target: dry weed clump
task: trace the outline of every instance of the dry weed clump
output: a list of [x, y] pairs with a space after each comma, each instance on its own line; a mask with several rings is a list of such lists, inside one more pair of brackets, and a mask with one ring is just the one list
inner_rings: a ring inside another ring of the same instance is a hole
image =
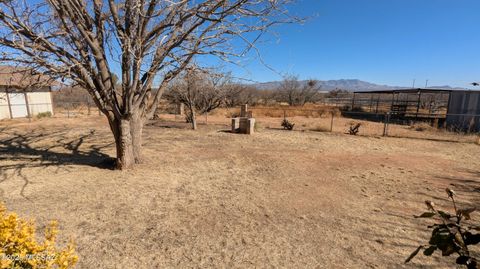
[[[254, 117], [265, 118], [273, 118], [294, 117], [317, 118], [322, 118], [329, 117], [333, 114], [335, 116], [341, 115], [340, 111], [337, 107], [323, 106], [314, 105], [296, 106], [280, 106], [262, 106], [248, 107], [253, 113]], [[240, 116], [240, 109], [235, 107], [236, 108], [220, 108], [213, 111], [209, 113], [209, 115], [216, 116], [223, 116], [227, 118], [232, 118]]]
[[304, 106], [262, 106], [252, 107], [251, 109], [257, 117], [270, 117], [274, 118], [289, 117], [295, 117], [318, 118], [327, 117], [333, 114], [338, 116], [340, 113], [339, 108], [327, 106], [309, 105]]
[[357, 135], [359, 133], [360, 129], [360, 128], [362, 125], [362, 123], [358, 122], [359, 123], [351, 122], [348, 130], [348, 134], [353, 135]]
[[291, 122], [286, 119], [284, 119], [281, 124], [282, 127], [286, 130], [292, 131], [295, 125], [295, 124]]
[[65, 269], [74, 267], [78, 260], [78, 256], [75, 253], [75, 248], [72, 241], [65, 249], [61, 250], [56, 247], [56, 238], [58, 231], [56, 222], [52, 222], [46, 229], [45, 234], [45, 238], [42, 242], [38, 242], [35, 237], [35, 226], [33, 222], [24, 220], [18, 217], [15, 213], [6, 211], [6, 207], [0, 203], [0, 268], [58, 268]]
[[431, 131], [436, 131], [437, 129], [426, 123], [417, 123], [411, 126], [410, 125], [410, 129], [412, 129], [418, 132]]

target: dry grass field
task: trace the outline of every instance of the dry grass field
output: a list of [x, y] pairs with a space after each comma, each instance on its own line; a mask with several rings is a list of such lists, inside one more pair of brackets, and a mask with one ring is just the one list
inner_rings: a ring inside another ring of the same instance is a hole
[[[75, 239], [80, 258], [78, 268], [453, 268], [454, 258], [441, 258], [438, 253], [428, 259], [420, 255], [407, 265], [402, 262], [418, 245], [424, 243], [429, 234], [426, 227], [432, 220], [414, 219], [413, 215], [425, 212], [423, 200], [430, 199], [443, 206], [448, 205], [444, 189], [449, 186], [458, 192], [460, 200], [480, 207], [480, 145], [466, 143], [373, 136], [344, 136], [340, 123], [336, 133], [310, 131], [319, 123], [305, 117], [293, 119], [301, 131], [279, 131], [277, 118], [260, 118], [259, 132], [252, 136], [228, 134], [228, 121], [223, 117], [213, 116], [195, 132], [173, 116], [166, 116], [149, 124], [145, 130], [144, 152], [148, 161], [132, 170], [122, 172], [108, 169], [114, 152], [111, 135], [103, 117], [93, 117], [69, 119], [54, 118], [29, 121], [0, 121], [0, 199], [6, 202], [8, 208], [27, 218], [35, 218], [41, 229], [52, 219], [58, 219], [62, 240]], [[480, 214], [474, 212], [473, 219], [479, 221]], [[342, 119], [344, 126], [348, 125], [348, 119]]]

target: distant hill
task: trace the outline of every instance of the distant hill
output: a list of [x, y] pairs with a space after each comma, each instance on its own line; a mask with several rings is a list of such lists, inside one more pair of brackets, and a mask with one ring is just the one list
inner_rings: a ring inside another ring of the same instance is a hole
[[[392, 90], [406, 88], [406, 87], [383, 85], [376, 84], [356, 79], [341, 79], [339, 80], [329, 80], [323, 81], [319, 80], [319, 84], [322, 91], [329, 91], [339, 89], [350, 91], [364, 91], [387, 90]], [[267, 82], [254, 84], [257, 88], [265, 90], [275, 90], [279, 89], [282, 83], [281, 81], [273, 81], [271, 82]], [[428, 88], [459, 90], [463, 88], [455, 88], [448, 86], [432, 86]], [[307, 80], [300, 81], [302, 86], [306, 84]]]

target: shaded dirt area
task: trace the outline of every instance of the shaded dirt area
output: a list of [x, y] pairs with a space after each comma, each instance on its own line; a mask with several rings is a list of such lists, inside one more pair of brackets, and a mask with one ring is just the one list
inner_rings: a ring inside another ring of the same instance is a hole
[[[78, 268], [171, 268], [175, 267], [230, 268], [273, 267], [306, 268], [451, 268], [452, 260], [442, 259], [437, 252], [431, 259], [419, 256], [409, 265], [402, 264], [406, 257], [429, 236], [426, 227], [430, 221], [411, 217], [424, 211], [423, 200], [430, 199], [447, 206], [444, 190], [448, 185], [458, 191], [460, 199], [474, 205], [480, 206], [480, 146], [470, 143], [451, 143], [413, 139], [362, 137], [316, 132], [289, 132], [272, 129], [262, 129], [253, 136], [236, 135], [221, 131], [229, 128], [225, 125], [201, 125], [197, 132], [186, 129], [186, 124], [157, 121], [146, 126], [144, 151], [148, 161], [132, 170], [123, 172], [110, 170], [114, 148], [106, 122], [101, 118], [92, 117], [87, 119], [47, 119], [31, 122], [0, 122], [0, 197], [10, 209], [36, 221], [41, 228], [51, 219], [58, 219], [63, 239], [75, 238], [80, 256]], [[480, 214], [475, 213], [474, 218], [478, 221]]]

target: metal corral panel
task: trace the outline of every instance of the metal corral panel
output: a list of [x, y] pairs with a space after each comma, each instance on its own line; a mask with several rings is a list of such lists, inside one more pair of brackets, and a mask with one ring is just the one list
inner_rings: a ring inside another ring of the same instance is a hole
[[452, 91], [450, 97], [448, 112], [446, 121], [447, 123], [447, 128], [456, 130], [476, 132], [480, 132], [480, 91]]
[[10, 111], [8, 105], [7, 94], [4, 92], [0, 92], [0, 119], [10, 119]]
[[36, 116], [38, 113], [49, 112], [53, 114], [53, 112], [51, 100], [51, 93], [48, 91], [37, 91], [35, 92], [28, 92], [27, 94], [29, 109], [30, 107], [30, 112], [32, 116]]

